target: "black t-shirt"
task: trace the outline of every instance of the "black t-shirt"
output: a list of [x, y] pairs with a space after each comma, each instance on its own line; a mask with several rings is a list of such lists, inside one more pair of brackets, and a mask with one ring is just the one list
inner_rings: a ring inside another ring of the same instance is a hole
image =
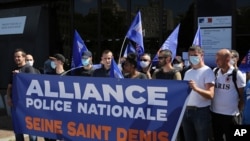
[[[27, 64], [26, 64], [23, 66], [14, 68], [12, 71], [17, 70], [19, 70], [20, 73], [28, 73], [35, 74], [39, 74], [37, 70], [38, 69], [36, 69], [33, 67]], [[9, 84], [12, 84], [13, 76], [13, 72], [11, 72], [10, 77]]]
[[91, 69], [85, 69], [84, 67], [80, 67], [82, 68], [75, 69], [73, 75], [76, 76], [92, 76], [94, 71], [94, 70], [93, 66]]
[[156, 79], [162, 79], [173, 80], [176, 72], [178, 72], [178, 70], [174, 69], [170, 70], [172, 71], [164, 72], [163, 69], [161, 69], [157, 72], [156, 73], [155, 75]]
[[94, 70], [93, 75], [91, 76], [96, 77], [110, 77], [110, 69], [105, 69], [103, 65], [101, 68]]
[[69, 73], [65, 73], [65, 71], [61, 72], [62, 73], [57, 73], [56, 70], [52, 70], [54, 71], [48, 72], [45, 74], [52, 75], [58, 75], [69, 76], [70, 74]]

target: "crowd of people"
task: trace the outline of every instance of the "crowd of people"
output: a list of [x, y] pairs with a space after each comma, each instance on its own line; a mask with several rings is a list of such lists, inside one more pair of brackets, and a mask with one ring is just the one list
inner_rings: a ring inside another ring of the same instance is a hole
[[[220, 49], [217, 53], [215, 58], [217, 66], [216, 68], [211, 68], [204, 63], [204, 52], [200, 46], [191, 46], [188, 51], [188, 55], [190, 66], [185, 66], [181, 56], [173, 56], [171, 51], [167, 49], [160, 50], [158, 54], [158, 59], [157, 68], [153, 67], [150, 53], [145, 53], [139, 56], [135, 53], [128, 54], [127, 57], [122, 59], [120, 67], [121, 71], [125, 78], [138, 79], [155, 79], [178, 80], [184, 80], [188, 81], [191, 91], [188, 97], [186, 108], [177, 138], [178, 141], [207, 141], [209, 140], [220, 141], [224, 140], [229, 141], [231, 140], [231, 134], [230, 129], [237, 124], [250, 124], [250, 116], [249, 112], [250, 104], [248, 100], [250, 95], [250, 72], [241, 72], [238, 68], [239, 55], [236, 50]], [[92, 60], [92, 53], [89, 51], [83, 51], [81, 60], [82, 66], [68, 71], [63, 68], [66, 60], [62, 54], [58, 53], [46, 60], [44, 66], [43, 74], [56, 75], [70, 75], [88, 77], [110, 77], [111, 64], [113, 57], [112, 51], [108, 50], [103, 50], [101, 58], [101, 67], [95, 67]], [[21, 48], [14, 51], [14, 59], [16, 66], [11, 73], [9, 83], [7, 87], [8, 105], [12, 107], [12, 96], [11, 92], [12, 88], [12, 79], [14, 73], [24, 73], [41, 74], [38, 69], [32, 67], [34, 63], [33, 55], [27, 54]], [[16, 134], [16, 141], [24, 141], [23, 134]], [[30, 135], [30, 141], [36, 141], [38, 137]], [[56, 139], [43, 138], [47, 141], [52, 141]]]

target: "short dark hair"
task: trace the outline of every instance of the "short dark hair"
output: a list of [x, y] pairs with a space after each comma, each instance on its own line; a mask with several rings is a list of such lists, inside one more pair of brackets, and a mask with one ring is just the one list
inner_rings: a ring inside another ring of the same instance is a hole
[[102, 55], [106, 54], [111, 53], [113, 54], [111, 50], [106, 49], [106, 51], [105, 49], [102, 53]]
[[163, 57], [171, 57], [172, 60], [172, 51], [168, 49], [163, 49], [165, 50], [160, 50], [159, 54], [160, 53], [163, 54]]
[[14, 54], [18, 52], [21, 52], [23, 57], [26, 57], [26, 53], [23, 49], [19, 48], [17, 48], [16, 50], [15, 48]]
[[202, 54], [203, 54], [203, 50], [200, 46], [196, 45], [191, 45], [193, 46], [189, 46], [191, 47], [187, 50], [190, 51], [197, 51]]
[[183, 63], [184, 62], [181, 56], [175, 56], [173, 60], [173, 64]]
[[149, 53], [144, 53], [139, 57], [145, 56], [149, 56], [151, 61], [151, 54]]
[[137, 54], [135, 53], [129, 53], [127, 56], [126, 61], [133, 65], [134, 65], [135, 68], [137, 68]]

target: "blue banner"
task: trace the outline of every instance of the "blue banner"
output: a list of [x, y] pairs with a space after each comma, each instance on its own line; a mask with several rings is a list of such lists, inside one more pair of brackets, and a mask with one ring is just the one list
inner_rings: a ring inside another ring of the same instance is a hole
[[243, 58], [240, 65], [239, 64], [239, 69], [243, 72], [245, 73], [250, 72], [250, 51], [249, 49], [247, 55]]
[[152, 80], [130, 79], [102, 78], [83, 77], [71, 76], [43, 75], [27, 74], [22, 73], [14, 75], [13, 86], [13, 97], [12, 118], [15, 133], [22, 133], [58, 139], [81, 141], [93, 141], [97, 140], [116, 141], [132, 141], [139, 140], [162, 141], [174, 141], [177, 134], [183, 113], [186, 99], [190, 91], [187, 81], [167, 80]]

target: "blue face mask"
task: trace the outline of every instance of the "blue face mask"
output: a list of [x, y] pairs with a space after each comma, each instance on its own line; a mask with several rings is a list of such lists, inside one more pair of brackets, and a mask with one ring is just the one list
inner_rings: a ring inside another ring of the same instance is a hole
[[89, 65], [89, 59], [81, 59], [82, 65], [85, 66]]
[[56, 65], [54, 61], [51, 61], [51, 68], [54, 69], [56, 68]]
[[199, 64], [200, 60], [198, 56], [190, 56], [189, 59], [192, 64], [195, 65]]

